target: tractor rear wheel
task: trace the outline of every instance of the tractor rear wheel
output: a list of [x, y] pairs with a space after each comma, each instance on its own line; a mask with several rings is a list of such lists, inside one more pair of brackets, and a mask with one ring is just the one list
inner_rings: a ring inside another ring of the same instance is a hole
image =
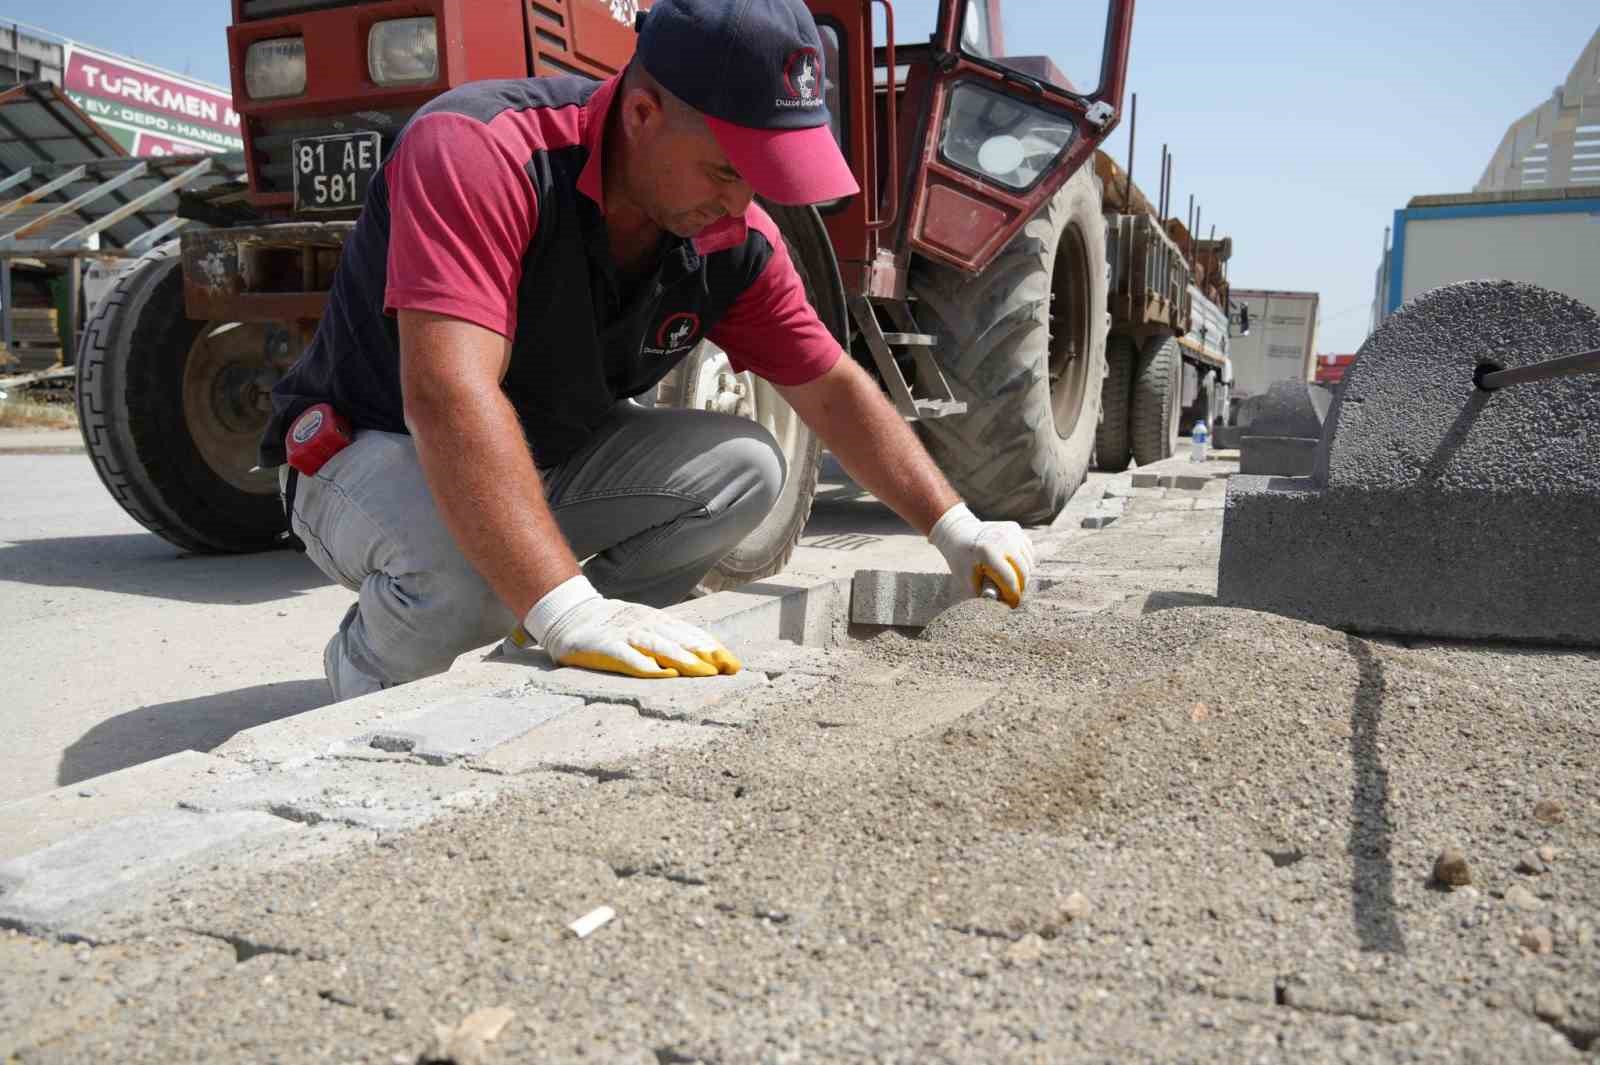
[[918, 430], [933, 457], [975, 512], [984, 517], [1044, 525], [1053, 519], [1082, 483], [1093, 451], [1106, 366], [1106, 305], [1105, 240], [1099, 183], [1088, 168], [1083, 168], [1029, 221], [982, 274], [974, 278], [956, 269], [915, 259], [909, 284], [918, 301], [913, 307], [921, 329], [940, 338], [934, 353], [957, 399], [969, 404], [966, 414], [918, 422]]
[[285, 524], [274, 471], [255, 471], [256, 448], [270, 412], [270, 391], [288, 357], [288, 330], [264, 323], [198, 322], [186, 317], [177, 242], [150, 251], [124, 273], [96, 309], [85, 330], [78, 350], [77, 405], [85, 447], [102, 482], [130, 517], [178, 547], [197, 553], [248, 552], [275, 547]]
[[1146, 341], [1135, 369], [1132, 397], [1132, 446], [1135, 459], [1142, 466], [1172, 457], [1176, 452], [1182, 397], [1182, 350], [1174, 337], [1166, 334], [1155, 334]]

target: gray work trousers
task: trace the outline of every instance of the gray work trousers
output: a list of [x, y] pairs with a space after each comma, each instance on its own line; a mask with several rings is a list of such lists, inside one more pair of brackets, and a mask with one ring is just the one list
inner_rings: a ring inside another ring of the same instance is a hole
[[[562, 465], [541, 471], [547, 503], [591, 583], [605, 596], [663, 607], [683, 600], [706, 572], [761, 523], [781, 491], [786, 471], [781, 451], [767, 430], [751, 420], [709, 412], [647, 407], [623, 401], [581, 451]], [[365, 430], [314, 475], [299, 477], [291, 525], [319, 570], [359, 595], [336, 635], [343, 656], [360, 671], [387, 686], [446, 671], [459, 654], [506, 636], [519, 620], [464, 557], [444, 524], [423, 475], [412, 436]]]

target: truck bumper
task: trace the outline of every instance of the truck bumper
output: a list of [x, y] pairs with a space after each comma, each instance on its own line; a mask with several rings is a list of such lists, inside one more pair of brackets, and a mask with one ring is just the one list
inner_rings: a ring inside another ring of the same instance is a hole
[[180, 246], [186, 312], [191, 319], [206, 321], [316, 322], [322, 314], [344, 240], [355, 226], [353, 222], [294, 223], [209, 230], [182, 234]]

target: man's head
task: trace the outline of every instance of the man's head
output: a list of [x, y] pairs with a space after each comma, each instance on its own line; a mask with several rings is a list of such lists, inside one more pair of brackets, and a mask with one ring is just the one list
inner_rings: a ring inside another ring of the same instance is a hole
[[[824, 51], [816, 25], [802, 0], [657, 0], [643, 17], [635, 60], [624, 83], [624, 107], [633, 106], [626, 86], [653, 91], [660, 101], [668, 126], [684, 139], [665, 143], [683, 154], [673, 161], [722, 172], [729, 189], [701, 201], [722, 203], [729, 214], [738, 198], [735, 184], [782, 205], [816, 203], [853, 195], [860, 191], [832, 135], [826, 101]], [[701, 140], [699, 155], [690, 151], [690, 140]], [[683, 201], [706, 195], [701, 187]], [[698, 208], [685, 202], [692, 216]]]
[[724, 216], [741, 216], [753, 197], [752, 187], [733, 166], [702, 116], [663, 87], [636, 61], [625, 72], [613, 113], [626, 150], [618, 176], [623, 194], [658, 226], [681, 237], [691, 237]]

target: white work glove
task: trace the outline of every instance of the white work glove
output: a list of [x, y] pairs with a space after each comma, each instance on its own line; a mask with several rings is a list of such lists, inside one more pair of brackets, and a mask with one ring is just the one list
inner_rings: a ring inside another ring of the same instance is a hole
[[559, 585], [535, 604], [511, 639], [522, 648], [532, 636], [555, 663], [646, 678], [703, 677], [740, 672], [741, 664], [720, 641], [699, 628], [652, 607], [602, 597], [581, 574]]
[[1019, 605], [1035, 564], [1032, 544], [1016, 522], [984, 522], [977, 518], [963, 502], [950, 508], [938, 521], [929, 535], [929, 540], [943, 555], [954, 577], [969, 589], [972, 596], [981, 595], [986, 581], [994, 586], [1001, 599], [1013, 608]]

